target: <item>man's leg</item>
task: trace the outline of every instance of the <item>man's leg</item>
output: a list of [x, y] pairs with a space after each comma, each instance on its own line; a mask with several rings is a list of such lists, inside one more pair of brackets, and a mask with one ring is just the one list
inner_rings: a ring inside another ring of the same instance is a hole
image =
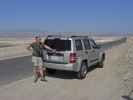
[[44, 75], [44, 74], [41, 66], [40, 65], [39, 69], [41, 77], [42, 79]]
[[38, 78], [37, 71], [39, 69], [34, 68], [33, 70], [34, 78], [34, 82], [37, 82], [39, 77]]
[[46, 73], [44, 71], [42, 58], [41, 60], [41, 57], [39, 61], [41, 62], [39, 62], [40, 68], [41, 80], [42, 81], [46, 81], [45, 78]]
[[37, 82], [38, 80], [37, 70], [38, 70], [37, 62], [37, 58], [34, 56], [33, 55], [32, 60], [33, 72], [34, 78], [34, 82]]

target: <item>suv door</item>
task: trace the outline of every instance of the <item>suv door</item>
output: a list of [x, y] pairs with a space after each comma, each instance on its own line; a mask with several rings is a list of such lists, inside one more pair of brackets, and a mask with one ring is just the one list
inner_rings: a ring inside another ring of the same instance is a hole
[[[76, 39], [75, 42], [75, 48], [76, 46], [75, 50], [76, 48], [76, 53], [78, 60], [79, 61], [81, 61], [82, 60], [84, 56], [83, 49], [83, 45], [81, 40], [80, 39]], [[78, 63], [79, 63], [80, 62], [78, 62]]]
[[75, 41], [76, 51], [79, 53], [81, 53], [83, 49], [82, 41], [80, 39], [76, 39]]
[[91, 60], [93, 60], [92, 57], [93, 56], [91, 46], [89, 40], [90, 39], [83, 39], [83, 43], [84, 43], [85, 50], [84, 51], [86, 57], [87, 55], [88, 65], [89, 67], [91, 64]]
[[98, 59], [99, 55], [99, 50], [95, 47], [97, 47], [97, 45], [94, 40], [90, 39], [91, 49], [92, 49], [92, 53], [93, 57], [92, 55], [93, 60], [91, 62], [93, 63], [94, 61], [94, 63], [98, 61], [99, 57]]

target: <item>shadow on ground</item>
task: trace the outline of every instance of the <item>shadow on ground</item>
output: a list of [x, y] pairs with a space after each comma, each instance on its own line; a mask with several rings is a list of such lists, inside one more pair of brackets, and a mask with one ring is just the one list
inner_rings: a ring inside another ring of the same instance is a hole
[[[79, 79], [77, 77], [77, 73], [75, 72], [65, 71], [61, 71], [57, 70], [53, 73], [49, 72], [49, 69], [48, 72], [47, 76], [55, 78], [66, 79]], [[92, 71], [98, 67], [95, 66], [93, 66], [88, 69], [88, 73], [92, 72]]]
[[122, 96], [123, 99], [128, 100], [133, 100], [133, 98], [131, 98], [131, 96], [133, 92], [133, 89], [128, 95]]

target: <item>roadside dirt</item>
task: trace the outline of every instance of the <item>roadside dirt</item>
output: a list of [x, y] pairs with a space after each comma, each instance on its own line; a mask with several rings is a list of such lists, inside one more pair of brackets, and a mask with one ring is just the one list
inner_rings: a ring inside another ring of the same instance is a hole
[[118, 46], [113, 47], [112, 49], [108, 49], [106, 52], [107, 55], [105, 63], [104, 68], [99, 68], [93, 69], [89, 71], [86, 79], [84, 80], [79, 80], [75, 79], [72, 75], [68, 73], [64, 74], [65, 73], [61, 73], [58, 75], [54, 76], [48, 76], [47, 78], [48, 82], [43, 82], [33, 83], [32, 77], [12, 83], [11, 84], [0, 87], [0, 100], [51, 100], [133, 100], [133, 96], [132, 92], [133, 88], [133, 38], [129, 38], [126, 43], [124, 43]]

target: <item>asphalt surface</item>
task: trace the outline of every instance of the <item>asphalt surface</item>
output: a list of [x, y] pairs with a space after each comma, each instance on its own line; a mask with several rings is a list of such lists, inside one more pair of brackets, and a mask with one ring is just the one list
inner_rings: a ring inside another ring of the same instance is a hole
[[12, 47], [12, 45], [0, 45], [0, 48], [7, 47]]
[[32, 57], [29, 56], [25, 57], [17, 58], [13, 59], [5, 60], [0, 61], [0, 85], [3, 85], [8, 84], [14, 81], [19, 80], [23, 78], [24, 78], [28, 77], [32, 75], [31, 58]]
[[[32, 69], [31, 56], [27, 56], [27, 57], [16, 58], [14, 59], [4, 60], [0, 61], [0, 86], [3, 85], [8, 84], [14, 81], [20, 80], [24, 78], [30, 77], [32, 74]], [[106, 50], [107, 49], [112, 48], [110, 47], [116, 46], [122, 43], [122, 42], [126, 42], [124, 41], [120, 42], [114, 43], [110, 43], [110, 46], [108, 43], [108, 45], [106, 44], [102, 45], [102, 48]]]

